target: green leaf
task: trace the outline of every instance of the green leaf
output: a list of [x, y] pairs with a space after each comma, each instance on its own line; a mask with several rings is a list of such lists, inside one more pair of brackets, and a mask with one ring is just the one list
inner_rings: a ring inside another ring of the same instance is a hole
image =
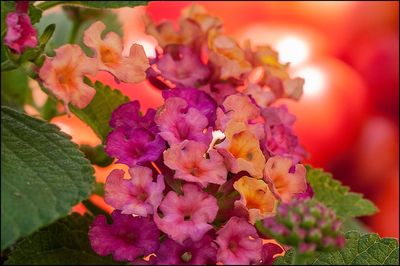
[[74, 213], [69, 216], [61, 219], [45, 228], [24, 239], [16, 245], [15, 250], [10, 254], [9, 259], [4, 263], [7, 265], [94, 265], [117, 265], [110, 256], [102, 257], [92, 251], [88, 237], [88, 231], [93, 218], [88, 215], [82, 216], [76, 213]]
[[8, 247], [21, 237], [28, 236], [40, 227], [47, 225], [59, 218], [67, 215], [72, 206], [89, 196], [94, 184], [93, 169], [89, 162], [78, 149], [76, 144], [72, 143], [69, 136], [61, 132], [57, 126], [53, 125], [18, 112], [6, 107], [2, 107], [1, 112], [1, 213], [1, 249]]
[[109, 126], [109, 121], [111, 117], [112, 112], [120, 105], [129, 101], [128, 97], [123, 95], [119, 90], [114, 90], [98, 81], [93, 84], [89, 80], [91, 86], [96, 89], [96, 94], [95, 96], [88, 106], [83, 109], [79, 109], [71, 105], [70, 106], [71, 111], [83, 121], [90, 126], [103, 142], [111, 129]]
[[33, 1], [30, 1], [29, 6], [29, 11], [28, 9], [29, 16], [31, 20], [31, 23], [34, 24], [40, 21], [41, 17], [42, 17], [42, 13], [43, 11], [39, 8], [33, 5]]
[[371, 230], [364, 224], [356, 218], [344, 218], [346, 219], [342, 219], [342, 223], [341, 230], [343, 232], [354, 231], [358, 231], [362, 233], [371, 233]]
[[307, 165], [307, 179], [310, 183], [314, 191], [314, 198], [323, 203], [334, 210], [339, 217], [355, 217], [375, 214], [378, 209], [371, 201], [364, 199], [362, 194], [350, 192], [348, 187], [341, 185], [340, 181], [333, 179], [331, 174], [325, 172], [321, 169], [314, 169]]
[[[305, 262], [309, 265], [399, 265], [399, 242], [394, 238], [381, 238], [376, 234], [362, 234], [356, 231], [350, 231], [345, 234], [346, 240], [346, 246], [341, 250], [333, 252], [321, 252], [310, 258]], [[274, 261], [274, 265], [290, 265], [294, 254], [293, 250], [286, 252], [284, 256], [278, 258]]]
[[28, 86], [28, 79], [25, 73], [18, 69], [13, 70], [5, 72], [1, 72], [1, 104], [7, 106], [11, 107], [15, 109], [23, 110], [24, 103], [28, 103], [31, 101], [32, 95], [30, 88]]
[[6, 32], [6, 25], [5, 20], [8, 13], [13, 11], [15, 10], [15, 6], [14, 1], [1, 1], [1, 37], [3, 38]]
[[101, 9], [106, 8], [116, 8], [129, 7], [133, 7], [143, 5], [147, 5], [148, 1], [69, 1], [64, 3], [64, 5], [78, 5], [91, 8], [97, 8]]
[[104, 150], [104, 146], [100, 144], [94, 147], [90, 146], [91, 145], [82, 144], [81, 146], [80, 144], [80, 149], [85, 155], [85, 157], [89, 159], [92, 164], [97, 165], [101, 167], [105, 167], [109, 165], [113, 162], [114, 159], [108, 156]]

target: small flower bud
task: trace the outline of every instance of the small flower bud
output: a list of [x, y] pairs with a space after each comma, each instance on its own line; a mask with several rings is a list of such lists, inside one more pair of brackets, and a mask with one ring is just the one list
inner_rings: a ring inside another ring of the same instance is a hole
[[298, 249], [300, 253], [306, 253], [314, 251], [319, 251], [330, 250], [344, 246], [344, 239], [340, 232], [341, 222], [336, 217], [333, 211], [322, 204], [310, 199], [309, 200], [299, 201], [295, 200], [289, 203], [283, 203], [278, 207], [277, 216], [264, 219], [262, 223], [264, 227], [262, 233], [267, 234], [267, 236], [272, 237], [283, 244], [290, 245]]

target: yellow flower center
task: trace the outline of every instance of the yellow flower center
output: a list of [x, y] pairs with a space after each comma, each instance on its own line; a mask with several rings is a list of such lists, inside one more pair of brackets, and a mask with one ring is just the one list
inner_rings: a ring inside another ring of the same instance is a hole
[[100, 48], [100, 57], [103, 64], [109, 67], [114, 68], [118, 67], [118, 66], [120, 63], [120, 56], [114, 51], [108, 47], [103, 45], [101, 45]]

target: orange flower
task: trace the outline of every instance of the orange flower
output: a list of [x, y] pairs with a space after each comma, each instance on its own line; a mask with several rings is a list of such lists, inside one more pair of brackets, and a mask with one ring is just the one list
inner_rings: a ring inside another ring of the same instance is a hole
[[258, 220], [275, 214], [276, 207], [278, 202], [269, 188], [268, 184], [261, 180], [253, 178], [247, 176], [243, 176], [237, 181], [233, 185], [235, 189], [240, 193], [241, 199], [235, 202], [235, 206], [243, 206], [248, 210], [249, 214], [249, 222], [253, 224]]
[[272, 184], [273, 193], [284, 202], [289, 202], [295, 194], [301, 193], [305, 191], [307, 187], [306, 178], [305, 179], [306, 171], [305, 167], [301, 164], [296, 164], [292, 169], [292, 161], [291, 159], [279, 156], [275, 156], [268, 159], [264, 171], [264, 180], [268, 183]]
[[98, 62], [100, 70], [108, 71], [121, 81], [129, 83], [137, 83], [143, 81], [146, 77], [145, 71], [149, 68], [149, 62], [142, 46], [137, 44], [133, 44], [130, 49], [129, 57], [122, 56], [123, 47], [121, 38], [115, 33], [111, 32], [106, 35], [104, 39], [100, 38], [102, 33], [106, 27], [103, 22], [99, 21], [92, 24], [84, 33], [84, 43], [95, 52], [95, 56]]
[[256, 136], [247, 129], [246, 123], [233, 121], [228, 124], [224, 133], [226, 137], [223, 142], [215, 146], [224, 157], [228, 168], [231, 172], [236, 173], [242, 171], [246, 171], [255, 178], [262, 178], [263, 170], [265, 163], [265, 158], [260, 148], [259, 141]]
[[96, 75], [98, 68], [97, 61], [86, 56], [78, 45], [73, 45], [67, 44], [55, 50], [56, 56], [52, 58], [47, 57], [39, 72], [39, 76], [42, 80], [45, 87], [58, 98], [64, 101], [67, 112], [69, 112], [68, 105], [70, 102], [78, 108], [85, 108], [90, 103], [96, 92], [93, 88], [87, 85], [83, 81], [83, 77], [86, 75]]

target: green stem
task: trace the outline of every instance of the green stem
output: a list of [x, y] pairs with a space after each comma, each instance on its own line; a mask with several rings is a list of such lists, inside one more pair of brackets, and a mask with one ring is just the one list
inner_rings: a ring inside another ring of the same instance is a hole
[[70, 35], [69, 42], [69, 43], [74, 44], [76, 41], [77, 34], [79, 30], [81, 23], [78, 21], [74, 20], [73, 23], [73, 24]]
[[38, 8], [44, 11], [45, 10], [49, 9], [55, 6], [69, 2], [67, 1], [45, 1], [41, 3], [36, 6]]
[[1, 63], [1, 71], [7, 71], [12, 70], [17, 68], [17, 66], [12, 62], [13, 61], [7, 60]]

